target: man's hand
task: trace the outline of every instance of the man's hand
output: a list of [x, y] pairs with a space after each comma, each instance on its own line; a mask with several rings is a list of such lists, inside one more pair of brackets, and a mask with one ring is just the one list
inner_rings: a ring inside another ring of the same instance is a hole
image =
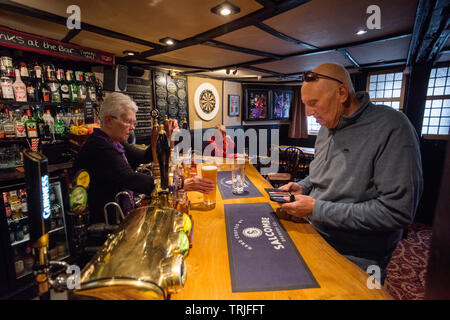
[[186, 191], [197, 191], [202, 193], [206, 193], [210, 191], [215, 189], [216, 187], [212, 180], [198, 176], [194, 176], [194, 177], [186, 179], [184, 183], [184, 188], [182, 188]]
[[281, 190], [286, 191], [294, 195], [302, 195], [303, 193], [303, 188], [298, 184], [294, 182], [289, 182], [289, 183], [280, 187]]
[[[309, 196], [302, 195], [298, 193], [295, 197], [295, 201], [293, 202], [285, 203], [281, 205], [281, 208], [287, 213], [294, 216], [301, 218], [305, 217], [312, 214], [313, 208], [315, 203], [315, 199]], [[289, 200], [288, 197], [285, 197], [286, 200]]]

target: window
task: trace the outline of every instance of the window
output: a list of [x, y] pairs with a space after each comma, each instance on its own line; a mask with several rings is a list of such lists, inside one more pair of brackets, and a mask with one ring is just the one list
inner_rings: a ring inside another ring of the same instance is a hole
[[321, 125], [315, 121], [317, 120], [312, 116], [308, 116], [307, 119], [307, 124], [308, 134], [311, 135], [315, 135], [319, 132]]
[[439, 68], [434, 68], [431, 70], [427, 93], [427, 99], [425, 104], [425, 108], [422, 129], [422, 135], [448, 135], [450, 126], [450, 67], [441, 67]]
[[402, 106], [404, 86], [403, 85], [403, 72], [392, 72], [386, 73], [371, 74], [369, 75], [368, 88], [369, 95], [373, 103], [377, 105], [386, 105], [391, 107], [401, 112], [403, 106]]

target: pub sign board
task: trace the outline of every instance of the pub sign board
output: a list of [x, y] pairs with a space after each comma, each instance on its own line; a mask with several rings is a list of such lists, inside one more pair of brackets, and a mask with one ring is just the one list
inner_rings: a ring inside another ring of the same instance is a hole
[[114, 66], [115, 62], [115, 57], [113, 54], [101, 51], [83, 47], [37, 36], [17, 31], [2, 27], [0, 27], [0, 46], [4, 46], [25, 51], [30, 51], [53, 56], [79, 61], [84, 61], [111, 66]]

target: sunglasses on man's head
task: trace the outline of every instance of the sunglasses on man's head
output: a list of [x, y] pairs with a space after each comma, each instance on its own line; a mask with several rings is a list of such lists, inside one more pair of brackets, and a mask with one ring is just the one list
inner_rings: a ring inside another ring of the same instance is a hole
[[308, 71], [303, 73], [303, 81], [308, 82], [316, 81], [320, 78], [322, 78], [336, 81], [342, 84], [344, 83], [342, 81], [332, 77], [325, 75], [317, 73], [310, 71]]

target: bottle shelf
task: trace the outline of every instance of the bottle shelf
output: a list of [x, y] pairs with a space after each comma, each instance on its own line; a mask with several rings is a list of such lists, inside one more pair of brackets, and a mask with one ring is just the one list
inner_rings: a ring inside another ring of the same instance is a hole
[[[84, 107], [85, 103], [83, 102], [63, 102], [57, 103], [47, 102], [29, 101], [25, 102], [21, 102], [10, 100], [6, 100], [0, 99], [0, 104], [16, 106], [35, 106], [37, 105], [43, 107], [54, 107], [58, 106], [65, 107], [74, 107], [72, 106], [79, 107]], [[97, 103], [93, 103], [93, 105], [97, 105]]]
[[30, 240], [30, 236], [31, 235], [27, 234], [23, 237], [25, 238], [19, 241], [16, 241], [12, 243], [11, 244], [12, 247], [29, 241]]

